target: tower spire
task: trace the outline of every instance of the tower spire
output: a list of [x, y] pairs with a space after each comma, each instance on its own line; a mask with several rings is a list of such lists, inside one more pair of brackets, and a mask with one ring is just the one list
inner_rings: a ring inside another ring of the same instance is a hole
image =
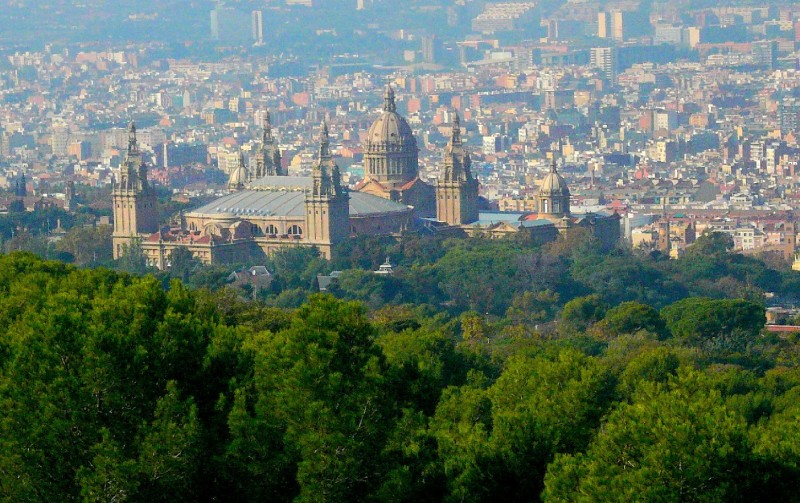
[[156, 202], [156, 194], [148, 180], [148, 169], [142, 159], [142, 155], [138, 147], [135, 124], [132, 120], [128, 126], [128, 151], [123, 164], [120, 168], [120, 177], [119, 182], [114, 184], [112, 192], [112, 205], [114, 216], [114, 228], [112, 236], [113, 256], [116, 259], [125, 254], [127, 248], [134, 244], [138, 239], [145, 238], [159, 229], [159, 217]]
[[265, 113], [263, 123], [263, 131], [262, 142], [265, 146], [272, 138], [272, 129], [270, 113], [268, 110]]
[[321, 161], [325, 159], [331, 158], [328, 126], [326, 120], [323, 120], [321, 127], [320, 140], [319, 160]]
[[330, 150], [328, 128], [327, 122], [323, 121], [321, 126], [319, 158], [312, 170], [312, 185], [306, 192], [305, 201], [306, 231], [303, 235], [308, 241], [317, 245], [324, 256], [330, 257], [332, 245], [348, 238], [350, 232], [349, 215], [349, 198], [341, 183], [340, 172], [333, 159]]
[[451, 136], [445, 149], [441, 173], [436, 184], [437, 219], [450, 225], [462, 225], [478, 220], [478, 208], [477, 204], [479, 187], [476, 179], [471, 176], [471, 160], [462, 142], [460, 120], [458, 113], [454, 111], [452, 122]]
[[248, 172], [248, 176], [252, 179], [259, 179], [265, 176], [274, 176], [285, 175], [281, 166], [281, 154], [272, 130], [271, 117], [269, 110], [264, 110], [263, 125], [261, 144], [255, 156], [255, 166]]
[[128, 152], [138, 152], [138, 147], [136, 133], [136, 129], [135, 122], [131, 121], [128, 128]]
[[552, 153], [552, 159], [550, 172], [553, 173], [557, 173], [557, 155], [561, 153], [562, 147], [561, 139], [559, 139], [558, 146], [557, 150], [553, 150]]
[[330, 148], [327, 122], [323, 121], [321, 128], [319, 158], [313, 169], [312, 174], [313, 181], [312, 188], [312, 194], [316, 196], [341, 196], [345, 194], [344, 190], [341, 184], [341, 175], [338, 167], [333, 159]]
[[387, 84], [384, 95], [384, 111], [391, 112], [396, 112], [395, 94], [390, 84]]
[[451, 133], [450, 144], [453, 146], [462, 145], [460, 122], [460, 118], [458, 112], [454, 110], [454, 115], [452, 121], [452, 128]]

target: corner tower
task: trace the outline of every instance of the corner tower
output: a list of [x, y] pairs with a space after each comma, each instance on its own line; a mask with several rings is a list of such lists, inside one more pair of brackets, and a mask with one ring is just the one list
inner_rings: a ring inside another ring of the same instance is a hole
[[330, 149], [327, 123], [323, 122], [320, 138], [320, 145], [318, 161], [312, 172], [312, 185], [305, 197], [306, 227], [305, 237], [306, 241], [317, 246], [324, 257], [330, 258], [332, 245], [343, 241], [348, 238], [350, 233], [349, 212], [349, 196], [342, 186], [339, 168], [333, 161]]
[[456, 226], [471, 223], [478, 220], [478, 193], [479, 185], [476, 179], [471, 175], [471, 160], [463, 145], [461, 137], [461, 129], [459, 116], [455, 112], [452, 127], [451, 137], [445, 149], [441, 173], [436, 185], [436, 210], [437, 220]]
[[267, 176], [284, 176], [287, 174], [283, 169], [281, 163], [281, 155], [276, 138], [273, 137], [270, 113], [266, 111], [264, 120], [261, 145], [256, 157], [256, 166], [252, 176], [253, 179], [258, 179]]
[[391, 86], [387, 85], [384, 95], [383, 114], [369, 127], [364, 149], [364, 158], [366, 178], [379, 182], [388, 189], [396, 189], [416, 178], [418, 174], [418, 149], [416, 140], [408, 123], [396, 110], [395, 95]]
[[155, 193], [147, 178], [147, 168], [144, 163], [137, 142], [135, 124], [131, 123], [128, 130], [128, 149], [124, 163], [120, 170], [120, 181], [114, 185], [112, 192], [112, 200], [114, 221], [113, 242], [113, 255], [115, 260], [125, 254], [125, 248], [130, 246], [141, 238], [158, 230], [158, 218]]

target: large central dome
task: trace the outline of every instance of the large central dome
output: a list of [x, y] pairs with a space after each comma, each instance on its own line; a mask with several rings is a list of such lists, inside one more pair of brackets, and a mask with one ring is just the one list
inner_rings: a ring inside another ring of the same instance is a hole
[[384, 97], [383, 113], [372, 125], [369, 129], [364, 150], [366, 177], [377, 181], [388, 186], [402, 185], [416, 178], [418, 171], [418, 150], [416, 140], [407, 121], [396, 112], [395, 96], [391, 87], [387, 86]]

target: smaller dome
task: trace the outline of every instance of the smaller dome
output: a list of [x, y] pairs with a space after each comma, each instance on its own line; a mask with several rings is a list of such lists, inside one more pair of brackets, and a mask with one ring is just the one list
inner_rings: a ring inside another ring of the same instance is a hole
[[570, 193], [565, 180], [557, 171], [552, 170], [543, 180], [539, 188], [539, 195], [559, 195], [568, 197]]
[[236, 168], [231, 172], [228, 183], [228, 188], [231, 190], [241, 190], [248, 181], [249, 175], [247, 168], [245, 164], [243, 154], [240, 153], [239, 162]]

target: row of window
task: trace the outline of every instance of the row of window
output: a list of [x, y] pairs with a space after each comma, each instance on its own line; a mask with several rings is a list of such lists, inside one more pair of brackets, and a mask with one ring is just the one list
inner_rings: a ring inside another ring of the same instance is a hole
[[[262, 234], [261, 228], [255, 224], [251, 224], [251, 233], [254, 235], [276, 235], [281, 234], [279, 230], [275, 225], [271, 224], [264, 229]], [[286, 234], [291, 235], [302, 235], [303, 231], [301, 227], [297, 225], [291, 225], [287, 230]], [[193, 221], [189, 226], [189, 231], [195, 231], [198, 229]]]
[[[286, 234], [292, 236], [303, 236], [303, 229], [298, 225], [292, 225], [287, 229]], [[264, 230], [264, 234], [271, 236], [277, 236], [279, 233], [279, 229], [275, 225], [269, 224]], [[254, 230], [259, 229], [258, 226], [254, 226]]]

